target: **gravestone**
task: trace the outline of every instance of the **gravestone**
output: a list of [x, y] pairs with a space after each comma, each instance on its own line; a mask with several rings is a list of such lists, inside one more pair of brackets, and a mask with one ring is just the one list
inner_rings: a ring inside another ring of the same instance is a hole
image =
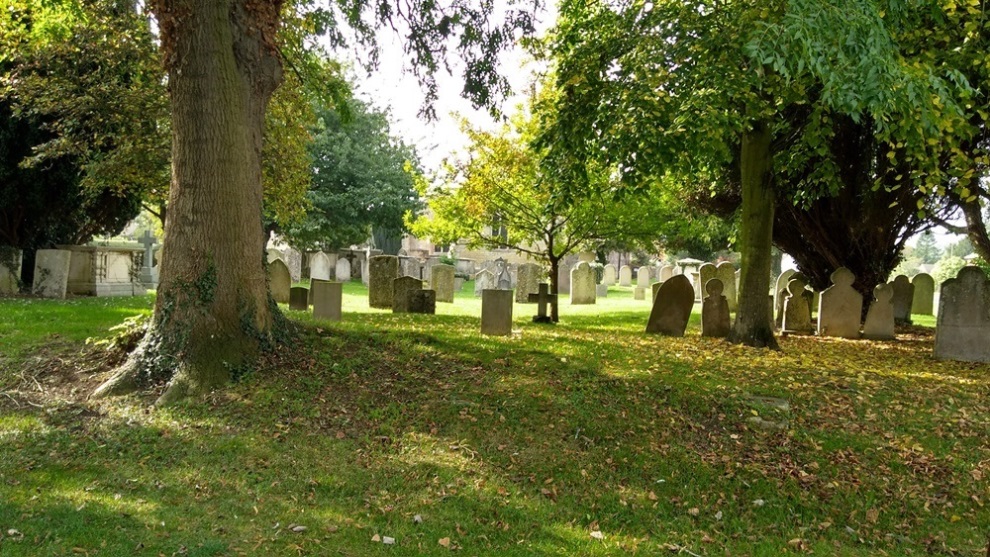
[[[539, 285], [542, 272], [542, 267], [533, 263], [526, 263], [518, 266], [517, 271], [517, 277], [515, 297], [515, 301], [521, 303], [529, 303], [529, 294], [538, 293]], [[502, 289], [500, 281], [500, 289]]]
[[893, 302], [893, 287], [888, 284], [880, 284], [874, 288], [874, 299], [869, 306], [863, 328], [863, 338], [874, 340], [895, 340], [895, 324]]
[[350, 281], [352, 277], [350, 260], [346, 257], [343, 256], [338, 258], [335, 268], [335, 278], [337, 281], [344, 282]]
[[558, 281], [557, 290], [558, 294], [569, 294], [571, 289], [571, 277], [570, 273], [572, 266], [561, 261], [558, 268]]
[[671, 278], [674, 274], [674, 267], [670, 265], [664, 265], [660, 267], [658, 278], [659, 282], [663, 282]]
[[423, 281], [419, 278], [408, 276], [402, 276], [393, 280], [392, 287], [392, 309], [394, 313], [407, 313], [411, 311], [412, 300], [412, 296], [415, 292], [423, 290]]
[[650, 296], [651, 304], [653, 300], [654, 302], [660, 287], [662, 286], [662, 282], [658, 282], [651, 285], [651, 298]]
[[496, 287], [494, 274], [490, 271], [486, 269], [483, 269], [475, 275], [474, 292], [475, 297], [481, 297], [483, 289], [495, 289]]
[[456, 270], [454, 266], [445, 264], [441, 264], [433, 267], [431, 275], [431, 283], [432, 289], [436, 291], [436, 301], [444, 303], [453, 303], [454, 299], [455, 274]]
[[308, 311], [309, 307], [309, 289], [305, 287], [290, 287], [289, 308], [293, 310], [304, 311]]
[[391, 309], [393, 300], [393, 282], [398, 276], [398, 256], [378, 255], [370, 258], [368, 263], [369, 299], [369, 304], [371, 308]]
[[512, 278], [508, 268], [507, 262], [501, 258], [495, 259], [495, 269], [494, 273], [495, 285], [495, 289], [502, 290], [508, 290], [512, 289]]
[[570, 271], [571, 286], [570, 297], [570, 303], [573, 305], [587, 305], [596, 303], [596, 296], [595, 271], [587, 262], [581, 261]]
[[774, 300], [774, 309], [775, 321], [777, 328], [781, 328], [783, 319], [784, 303], [787, 293], [787, 285], [792, 276], [799, 274], [795, 270], [789, 269], [782, 272], [778, 277], [775, 283], [773, 296]]
[[140, 281], [144, 284], [151, 286], [157, 285], [158, 281], [157, 271], [154, 265], [154, 247], [158, 242], [150, 230], [145, 230], [144, 234], [138, 241], [144, 248], [140, 273]]
[[423, 274], [422, 264], [418, 258], [406, 256], [399, 256], [400, 275], [405, 276], [409, 276], [417, 278], [421, 278]]
[[410, 292], [409, 313], [430, 314], [435, 314], [436, 310], [436, 292], [431, 289], [421, 289]]
[[966, 266], [961, 269], [956, 277], [943, 282], [940, 289], [940, 299], [935, 340], [934, 354], [937, 359], [990, 363], [990, 280], [981, 268], [973, 266]]
[[693, 286], [688, 278], [682, 275], [677, 275], [666, 281], [659, 287], [646, 328], [646, 332], [671, 336], [683, 336], [689, 321], [695, 298]]
[[481, 333], [487, 335], [506, 336], [511, 335], [513, 303], [513, 292], [509, 290], [485, 290], [482, 294]]
[[712, 278], [704, 285], [707, 295], [704, 299], [702, 305], [701, 325], [703, 337], [710, 337], [723, 338], [728, 336], [731, 327], [728, 301], [723, 294], [723, 285], [721, 280], [717, 278]]
[[609, 286], [616, 284], [617, 278], [617, 272], [615, 266], [611, 264], [606, 264], [603, 269], [603, 277], [602, 284]]
[[331, 264], [330, 257], [326, 254], [322, 252], [316, 252], [310, 259], [310, 279], [330, 280], [331, 276]]
[[342, 282], [336, 282], [318, 281], [312, 284], [313, 296], [313, 318], [332, 321], [341, 321], [342, 293]]
[[732, 263], [724, 261], [717, 265], [716, 270], [716, 275], [723, 284], [723, 292], [728, 304], [730, 312], [734, 311], [738, 308], [736, 281], [736, 270]]
[[[704, 298], [704, 289], [710, 279], [719, 278], [716, 265], [709, 263], [703, 263], [698, 269], [699, 276], [697, 285], [696, 285], [698, 293], [698, 299]], [[723, 284], [723, 292], [724, 290], [724, 282]]]
[[792, 334], [810, 334], [814, 332], [811, 320], [810, 301], [808, 297], [811, 293], [806, 290], [806, 284], [802, 276], [795, 275], [788, 281], [787, 292], [784, 302], [784, 308], [782, 326], [783, 331]]
[[646, 292], [647, 288], [645, 287], [636, 286], [633, 291], [635, 300], [646, 300]]
[[35, 295], [45, 298], [52, 298], [65, 299], [68, 289], [68, 282], [72, 252], [68, 250], [56, 249], [44, 249], [36, 251], [34, 271], [34, 279], [32, 291]]
[[619, 271], [619, 286], [629, 287], [632, 286], [632, 269], [627, 265], [623, 265]]
[[855, 275], [848, 269], [841, 267], [832, 272], [830, 278], [832, 285], [819, 294], [818, 335], [854, 339], [858, 339], [860, 335], [860, 327], [863, 305], [863, 296], [852, 286], [855, 280]]
[[276, 303], [290, 303], [290, 292], [292, 281], [288, 268], [281, 259], [277, 258], [269, 262], [268, 270], [271, 295]]
[[[557, 315], [558, 294], [549, 294], [549, 285], [545, 283], [541, 283], [538, 287], [538, 293], [529, 295], [529, 303], [538, 303], [538, 314], [532, 318], [534, 323], [549, 323], [554, 322], [553, 316]], [[549, 315], [547, 314], [548, 305], [551, 311]]]
[[19, 284], [22, 268], [22, 251], [12, 247], [4, 246], [0, 246], [0, 296], [10, 296], [18, 293], [19, 289]]
[[638, 268], [636, 276], [636, 286], [644, 289], [649, 287], [651, 283], [651, 277], [650, 268], [645, 265]]
[[598, 284], [595, 286], [596, 290], [596, 298], [606, 298], [608, 293], [608, 285], [604, 284]]
[[926, 315], [933, 315], [934, 303], [935, 282], [932, 276], [926, 273], [919, 273], [913, 277], [911, 282], [914, 287], [914, 291], [911, 311], [915, 314]]
[[[313, 305], [316, 286], [317, 284], [322, 283], [331, 282], [327, 280], [315, 279], [310, 279], [309, 289], [308, 296], [308, 301], [309, 305]], [[291, 297], [291, 290], [290, 292], [290, 299]]]
[[895, 323], [900, 324], [911, 324], [911, 320], [912, 306], [914, 294], [914, 287], [906, 275], [899, 275], [890, 283], [893, 289], [893, 302]]

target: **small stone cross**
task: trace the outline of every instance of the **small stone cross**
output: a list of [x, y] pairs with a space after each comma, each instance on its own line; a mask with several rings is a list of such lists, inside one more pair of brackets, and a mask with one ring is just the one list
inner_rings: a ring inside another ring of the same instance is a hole
[[[527, 296], [530, 303], [538, 303], [538, 315], [533, 317], [533, 322], [538, 323], [553, 323], [552, 317], [547, 315], [547, 306], [551, 306], [556, 307], [558, 302], [558, 298], [557, 294], [549, 294], [549, 287], [545, 282], [538, 285], [538, 293], [532, 293]], [[551, 313], [556, 314], [556, 310]]]
[[145, 230], [144, 235], [137, 241], [145, 247], [144, 262], [144, 267], [149, 268], [153, 268], [153, 247], [158, 243], [156, 238], [152, 235], [150, 230]]

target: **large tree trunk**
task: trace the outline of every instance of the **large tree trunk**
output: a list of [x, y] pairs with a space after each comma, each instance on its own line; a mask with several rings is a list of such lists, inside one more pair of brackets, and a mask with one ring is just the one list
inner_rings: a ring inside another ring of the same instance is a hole
[[771, 327], [768, 298], [770, 283], [772, 236], [775, 198], [772, 183], [771, 154], [771, 131], [766, 123], [757, 122], [751, 130], [743, 133], [741, 151], [741, 181], [742, 201], [740, 235], [741, 271], [739, 301], [735, 324], [729, 337], [729, 341], [759, 347], [779, 349]]
[[558, 300], [556, 304], [551, 304], [551, 319], [553, 323], [559, 323], [559, 305], [562, 301], [558, 291], [559, 285], [559, 269], [560, 257], [553, 255], [552, 248], [552, 239], [551, 241], [551, 247], [548, 251], [548, 259], [550, 264], [549, 285], [550, 293], [558, 296]]
[[273, 42], [280, 11], [281, 0], [159, 0], [153, 4], [162, 32], [163, 53], [169, 74], [173, 132], [172, 177], [161, 265], [161, 278], [151, 327], [141, 344], [111, 379], [97, 390], [98, 395], [119, 393], [168, 381], [162, 401], [205, 393], [229, 380], [232, 372], [250, 366], [261, 348], [273, 338], [278, 311], [268, 295], [262, 225], [261, 151], [265, 109], [269, 98], [281, 80], [281, 65]]

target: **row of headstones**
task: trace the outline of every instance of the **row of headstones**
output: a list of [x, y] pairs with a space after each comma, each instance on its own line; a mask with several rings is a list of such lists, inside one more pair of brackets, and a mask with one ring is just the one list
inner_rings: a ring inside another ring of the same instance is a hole
[[[723, 285], [723, 290], [731, 311], [737, 308], [737, 294], [738, 272], [731, 262], [722, 262], [717, 265], [709, 263], [702, 264], [699, 269], [697, 277], [699, 285], [696, 291], [696, 298], [700, 294], [701, 286], [713, 278], [719, 278]], [[634, 299], [646, 299], [646, 291], [652, 285], [665, 282], [674, 276], [681, 276], [683, 272], [680, 266], [664, 265], [654, 270], [647, 266], [640, 267], [636, 272], [636, 288], [634, 292]], [[617, 280], [615, 266], [608, 264], [604, 270], [602, 283], [606, 285], [614, 285], [618, 279], [619, 286], [632, 286], [632, 268], [628, 266], [622, 266], [619, 270]]]

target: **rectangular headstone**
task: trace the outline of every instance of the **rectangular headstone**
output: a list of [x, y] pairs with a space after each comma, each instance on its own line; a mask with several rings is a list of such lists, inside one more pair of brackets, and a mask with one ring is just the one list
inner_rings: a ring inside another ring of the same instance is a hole
[[[542, 274], [542, 268], [538, 265], [531, 263], [518, 265], [517, 274], [517, 281], [515, 299], [518, 303], [529, 303], [529, 294], [534, 294], [539, 292], [540, 275]], [[499, 288], [503, 288], [500, 284]]]
[[432, 289], [436, 291], [436, 296], [437, 302], [450, 303], [454, 302], [455, 280], [456, 269], [453, 265], [439, 264], [432, 267], [431, 280]]
[[22, 264], [22, 251], [12, 247], [4, 246], [0, 246], [0, 296], [10, 296], [18, 293]]
[[507, 336], [511, 334], [513, 305], [513, 292], [509, 290], [484, 290], [482, 296], [481, 333], [486, 335]]
[[32, 292], [40, 297], [65, 299], [67, 293], [69, 272], [72, 252], [68, 250], [45, 249], [37, 251], [34, 270], [34, 280]]
[[596, 297], [601, 298], [606, 298], [608, 293], [608, 285], [604, 284], [596, 284]]
[[990, 280], [981, 268], [973, 266], [966, 266], [961, 269], [956, 277], [942, 283], [935, 340], [934, 354], [937, 359], [943, 359], [974, 362], [990, 362]]
[[398, 256], [378, 255], [370, 258], [368, 264], [369, 305], [373, 308], [392, 309], [393, 297], [393, 282], [399, 275], [399, 267]]
[[319, 281], [312, 284], [313, 294], [313, 317], [319, 319], [334, 321], [341, 321], [342, 293], [342, 282], [331, 282]]
[[309, 307], [309, 289], [305, 287], [290, 287], [289, 306], [290, 309], [300, 311], [308, 311]]
[[403, 276], [393, 280], [392, 292], [393, 291], [392, 309], [394, 313], [407, 313], [411, 311], [412, 299], [413, 294], [423, 289], [423, 281], [418, 278], [409, 276]]
[[436, 314], [436, 292], [431, 289], [422, 289], [410, 292], [410, 300], [409, 313], [432, 314]]

